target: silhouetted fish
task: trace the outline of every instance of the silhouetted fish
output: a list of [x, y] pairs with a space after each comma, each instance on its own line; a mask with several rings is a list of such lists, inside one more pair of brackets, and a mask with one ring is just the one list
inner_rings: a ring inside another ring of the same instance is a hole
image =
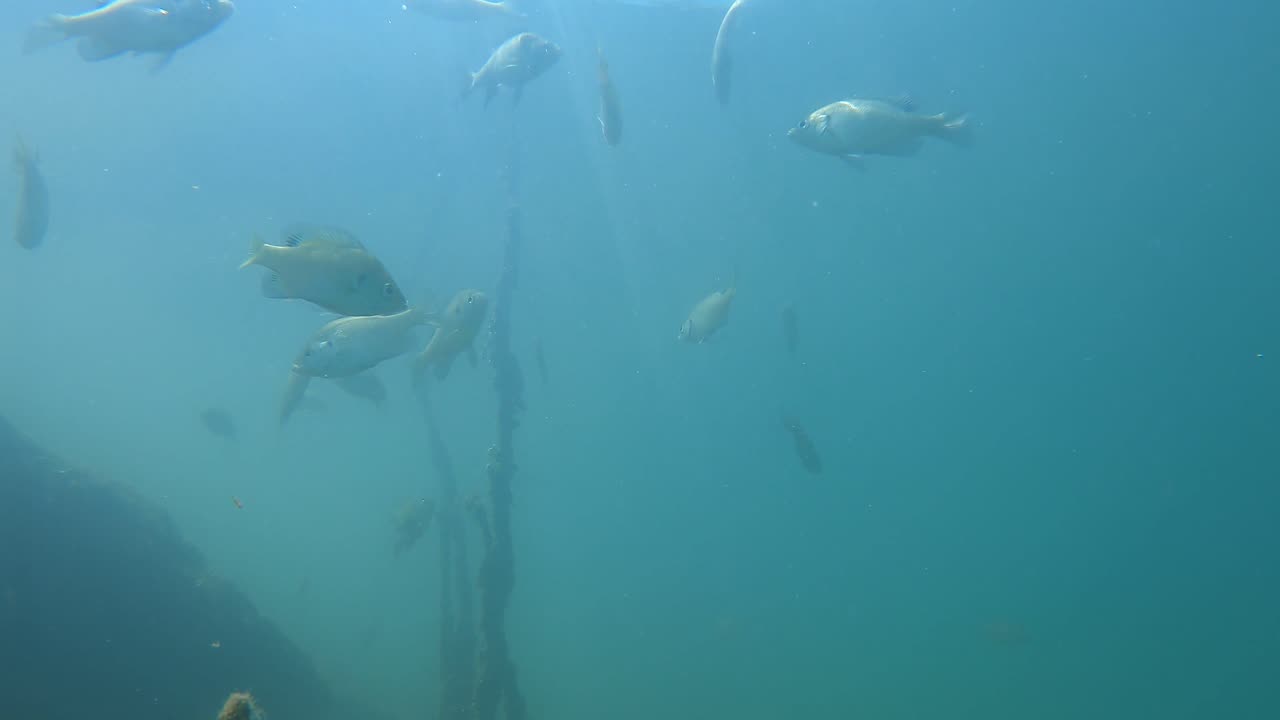
[[798, 320], [793, 306], [787, 303], [782, 312], [782, 321], [783, 331], [786, 348], [789, 354], [794, 354], [798, 348], [799, 339], [798, 332]]
[[783, 426], [792, 436], [796, 453], [805, 469], [812, 474], [822, 474], [822, 464], [815, 446], [802, 426], [794, 418], [784, 415], [782, 419]]
[[543, 346], [540, 338], [536, 338], [534, 342], [534, 351], [536, 364], [543, 384], [547, 384], [548, 376], [547, 369], [543, 351]]
[[210, 408], [203, 411], [200, 415], [200, 420], [207, 430], [214, 435], [229, 440], [235, 440], [237, 435], [235, 424], [228, 412], [218, 408]]

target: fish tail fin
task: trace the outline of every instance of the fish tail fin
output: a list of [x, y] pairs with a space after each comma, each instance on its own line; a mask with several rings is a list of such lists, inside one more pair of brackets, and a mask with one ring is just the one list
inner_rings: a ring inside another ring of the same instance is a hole
[[38, 153], [27, 144], [24, 137], [19, 133], [15, 135], [15, 143], [13, 155], [13, 162], [20, 168], [24, 168], [30, 165], [37, 163], [39, 159]]
[[39, 22], [29, 29], [23, 41], [22, 51], [24, 55], [33, 53], [44, 49], [67, 39], [68, 35], [66, 28], [70, 19], [67, 15], [54, 14]]
[[261, 261], [262, 255], [266, 244], [260, 235], [255, 234], [250, 245], [250, 252], [249, 257], [238, 267], [241, 269], [257, 264]]
[[935, 115], [938, 125], [938, 129], [936, 133], [939, 137], [960, 147], [967, 148], [973, 146], [973, 139], [972, 122], [967, 114], [944, 114]]

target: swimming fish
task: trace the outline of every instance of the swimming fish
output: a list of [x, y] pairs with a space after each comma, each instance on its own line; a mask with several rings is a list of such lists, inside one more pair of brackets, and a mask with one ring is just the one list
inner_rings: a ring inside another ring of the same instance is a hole
[[822, 474], [822, 464], [815, 447], [804, 428], [794, 418], [784, 415], [782, 419], [783, 426], [792, 436], [795, 451], [805, 469], [812, 474]]
[[311, 376], [300, 373], [291, 369], [286, 385], [280, 401], [277, 417], [279, 426], [283, 426], [295, 411], [303, 407], [305, 394], [311, 380]]
[[608, 63], [602, 49], [598, 48], [598, 62], [597, 75], [600, 98], [600, 110], [597, 117], [605, 142], [611, 146], [619, 145], [622, 135], [623, 123], [619, 98], [616, 88], [611, 79]]
[[417, 309], [409, 309], [393, 315], [343, 317], [322, 326], [308, 342], [294, 362], [293, 369], [295, 373], [311, 377], [342, 378], [358, 374], [392, 358], [410, 351], [413, 346], [412, 328], [427, 323], [428, 315]]
[[535, 361], [543, 384], [546, 384], [548, 380], [548, 373], [545, 359], [543, 351], [543, 346], [541, 338], [535, 338], [534, 345], [534, 349]]
[[487, 312], [487, 296], [478, 290], [468, 289], [460, 292], [451, 300], [444, 312], [430, 317], [429, 322], [438, 327], [425, 349], [413, 361], [414, 378], [419, 378], [427, 368], [434, 367], [435, 378], [442, 381], [447, 378], [454, 360], [461, 353], [466, 353], [473, 368], [477, 363], [473, 342], [479, 332]]
[[438, 19], [453, 21], [480, 21], [496, 18], [511, 18], [518, 19], [526, 17], [523, 13], [515, 9], [510, 2], [482, 0], [405, 0], [404, 9], [413, 10]]
[[489, 104], [499, 87], [508, 87], [514, 90], [514, 102], [518, 103], [525, 85], [542, 74], [559, 60], [563, 52], [557, 44], [531, 33], [521, 33], [509, 39], [496, 49], [481, 69], [471, 75], [470, 85], [463, 92], [464, 98], [476, 89], [484, 88], [485, 94], [484, 106]]
[[209, 408], [200, 413], [200, 419], [205, 428], [213, 435], [229, 440], [234, 440], [238, 436], [234, 421], [228, 412], [219, 408]]
[[160, 55], [153, 68], [158, 70], [170, 62], [177, 51], [213, 31], [234, 13], [235, 8], [232, 0], [111, 0], [92, 10], [75, 15], [57, 14], [51, 16], [30, 30], [24, 42], [23, 53], [30, 53], [73, 37], [78, 38], [77, 50], [82, 60], [94, 62], [110, 59], [130, 51], [135, 54], [155, 53]]
[[732, 68], [732, 58], [729, 48], [729, 39], [733, 27], [737, 21], [740, 10], [746, 4], [747, 0], [734, 0], [733, 4], [727, 10], [723, 18], [717, 34], [713, 48], [711, 68], [713, 85], [717, 99], [722, 106], [728, 104], [730, 96], [730, 79]]
[[240, 267], [260, 265], [273, 271], [263, 279], [262, 291], [265, 297], [277, 299], [302, 299], [335, 313], [347, 316], [389, 315], [401, 312], [408, 307], [403, 294], [381, 262], [350, 233], [340, 228], [303, 226], [286, 232], [285, 246], [269, 245], [255, 237], [250, 256]]
[[381, 407], [387, 396], [387, 391], [385, 386], [379, 378], [371, 372], [364, 372], [358, 374], [334, 379], [335, 384], [349, 395], [369, 401], [376, 407]]
[[18, 199], [14, 236], [17, 244], [26, 249], [33, 249], [42, 243], [47, 231], [49, 220], [49, 196], [47, 186], [38, 166], [38, 154], [27, 146], [20, 136], [15, 147], [13, 159], [19, 176]]
[[788, 137], [802, 146], [818, 152], [835, 156], [860, 167], [864, 155], [909, 156], [917, 153], [926, 137], [937, 137], [963, 147], [971, 144], [971, 129], [965, 116], [943, 113], [932, 115], [917, 114], [913, 103], [908, 99], [883, 100], [871, 99], [852, 99], [832, 103], [815, 111], [788, 131]]
[[418, 541], [428, 528], [433, 517], [435, 508], [432, 500], [423, 498], [409, 501], [397, 512], [393, 520], [393, 533], [395, 537], [395, 542], [393, 548], [393, 557], [398, 557], [411, 548]]
[[727, 323], [730, 306], [736, 294], [736, 280], [730, 287], [722, 291], [717, 291], [706, 297], [695, 305], [682, 325], [677, 340], [695, 343], [703, 343]]
[[794, 307], [790, 303], [784, 306], [782, 313], [782, 322], [783, 334], [786, 348], [789, 354], [794, 354], [798, 348], [799, 338], [798, 321]]

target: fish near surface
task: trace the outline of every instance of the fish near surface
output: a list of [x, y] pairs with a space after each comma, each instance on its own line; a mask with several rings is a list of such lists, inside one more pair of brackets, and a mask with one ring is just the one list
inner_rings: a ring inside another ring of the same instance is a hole
[[732, 301], [736, 295], [736, 282], [726, 289], [714, 292], [696, 304], [681, 327], [677, 340], [694, 343], [703, 343], [727, 324], [729, 312]]
[[525, 14], [515, 9], [509, 1], [469, 0], [406, 0], [404, 7], [408, 10], [412, 10], [437, 19], [452, 21], [481, 21], [493, 19], [524, 19]]
[[621, 141], [623, 125], [620, 102], [616, 87], [613, 83], [609, 70], [609, 66], [602, 49], [598, 48], [598, 60], [597, 75], [600, 98], [600, 110], [597, 118], [600, 125], [603, 138], [609, 146], [617, 146]]
[[451, 300], [444, 312], [430, 317], [429, 322], [437, 327], [427, 346], [414, 360], [414, 376], [418, 379], [427, 368], [434, 368], [435, 378], [442, 381], [447, 378], [453, 362], [459, 354], [466, 353], [473, 367], [477, 364], [474, 348], [474, 341], [481, 328], [487, 312], [487, 296], [478, 290], [468, 289], [460, 292]]
[[130, 52], [136, 54], [155, 53], [161, 56], [155, 67], [159, 69], [169, 62], [177, 51], [213, 31], [234, 13], [235, 7], [231, 0], [111, 0], [93, 10], [74, 15], [54, 14], [30, 31], [24, 43], [24, 52], [30, 53], [69, 38], [77, 38], [77, 50], [82, 59], [91, 62], [106, 60]]
[[733, 4], [727, 10], [723, 18], [717, 34], [713, 48], [711, 68], [713, 85], [717, 99], [722, 106], [728, 104], [730, 97], [732, 64], [732, 54], [729, 47], [730, 38], [738, 19], [741, 8], [746, 4], [747, 0], [734, 0]]
[[335, 313], [348, 316], [393, 315], [408, 308], [403, 294], [382, 263], [350, 233], [337, 228], [321, 228], [305, 233], [288, 233], [285, 246], [267, 244], [255, 237], [250, 256], [241, 266], [262, 265], [273, 272], [264, 278], [262, 289], [264, 296], [277, 299], [302, 299]]
[[18, 200], [14, 234], [16, 243], [25, 249], [33, 249], [42, 243], [47, 232], [49, 220], [49, 196], [47, 186], [38, 166], [38, 154], [27, 146], [23, 140], [18, 138], [13, 157], [19, 179]]
[[463, 98], [479, 88], [485, 91], [485, 106], [489, 104], [499, 87], [508, 87], [514, 90], [514, 103], [519, 101], [525, 85], [542, 74], [557, 62], [563, 53], [557, 44], [531, 33], [521, 33], [504, 42], [490, 57], [480, 70], [472, 74], [470, 84], [463, 93]]
[[310, 377], [343, 378], [358, 374], [392, 358], [410, 351], [413, 346], [412, 328], [427, 323], [427, 314], [417, 309], [409, 309], [395, 315], [344, 317], [327, 323], [312, 337], [294, 362], [293, 372]]
[[851, 99], [832, 103], [815, 111], [788, 131], [788, 137], [802, 146], [820, 153], [833, 155], [858, 165], [863, 155], [910, 156], [918, 152], [925, 138], [936, 137], [963, 147], [971, 145], [971, 129], [965, 117], [944, 113], [930, 115], [918, 114], [910, 100]]
[[782, 422], [783, 426], [792, 436], [795, 451], [805, 469], [812, 474], [822, 474], [822, 463], [818, 455], [816, 447], [804, 429], [796, 419], [783, 415]]

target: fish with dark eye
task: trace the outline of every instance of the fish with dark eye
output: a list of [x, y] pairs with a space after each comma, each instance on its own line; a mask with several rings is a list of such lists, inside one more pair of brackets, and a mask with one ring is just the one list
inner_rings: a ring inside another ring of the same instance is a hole
[[805, 470], [812, 474], [821, 474], [823, 467], [817, 451], [816, 447], [806, 431], [796, 419], [785, 414], [782, 418], [782, 424], [785, 429], [792, 437], [795, 451]]
[[864, 156], [871, 155], [910, 157], [918, 153], [927, 137], [938, 138], [961, 147], [972, 145], [972, 128], [966, 116], [949, 113], [925, 114], [917, 113], [914, 101], [907, 97], [889, 99], [852, 99], [835, 102], [814, 111], [787, 131], [788, 137], [798, 144], [815, 152], [834, 156], [855, 167], [861, 168]]
[[789, 354], [794, 355], [798, 348], [799, 340], [798, 319], [794, 308], [791, 304], [787, 304], [782, 311], [782, 326], [785, 346]]
[[713, 292], [695, 305], [682, 325], [677, 337], [678, 341], [698, 344], [704, 343], [727, 324], [731, 304], [736, 295], [736, 274], [728, 289]]
[[513, 89], [513, 104], [519, 102], [525, 85], [543, 74], [561, 58], [562, 50], [557, 44], [532, 33], [521, 33], [509, 39], [496, 49], [479, 71], [472, 73], [470, 83], [463, 92], [463, 99], [477, 89], [483, 89], [485, 93], [484, 105], [487, 106], [500, 87]]
[[415, 382], [419, 382], [428, 368], [432, 368], [437, 381], [446, 380], [456, 356], [465, 353], [472, 368], [478, 364], [473, 342], [480, 331], [487, 312], [488, 302], [487, 296], [479, 290], [469, 289], [458, 292], [442, 313], [428, 315], [427, 323], [436, 326], [436, 330], [425, 348], [413, 361], [413, 375]]
[[296, 358], [292, 369], [294, 373], [310, 377], [335, 378], [346, 378], [366, 371], [385, 361], [411, 351], [413, 347], [412, 328], [428, 323], [428, 314], [416, 309], [409, 309], [395, 315], [343, 317], [328, 323], [315, 333]]
[[19, 179], [17, 212], [14, 231], [15, 242], [24, 249], [34, 249], [42, 243], [46, 234], [49, 222], [49, 193], [43, 176], [38, 166], [39, 155], [19, 137], [17, 140], [13, 158]]
[[237, 430], [234, 420], [228, 412], [220, 408], [209, 408], [200, 413], [200, 420], [207, 431], [216, 436], [228, 440], [235, 440], [237, 436]]
[[52, 15], [29, 31], [23, 46], [24, 53], [30, 53], [71, 38], [77, 38], [77, 52], [83, 60], [91, 62], [103, 61], [126, 53], [159, 55], [152, 69], [159, 70], [169, 63], [177, 51], [212, 32], [234, 13], [235, 7], [231, 0], [112, 0], [101, 4], [95, 9], [75, 15], [59, 14]]
[[623, 125], [620, 102], [617, 91], [610, 74], [609, 66], [602, 49], [598, 48], [597, 78], [600, 97], [600, 109], [597, 119], [600, 125], [603, 138], [608, 145], [616, 146], [621, 142]]
[[338, 314], [348, 316], [392, 315], [404, 311], [407, 305], [402, 292], [383, 264], [350, 232], [340, 227], [296, 224], [283, 231], [283, 245], [267, 244], [259, 238], [254, 238], [249, 259], [242, 263], [241, 269], [257, 264], [272, 271], [262, 278], [262, 295], [273, 299], [301, 299]]

